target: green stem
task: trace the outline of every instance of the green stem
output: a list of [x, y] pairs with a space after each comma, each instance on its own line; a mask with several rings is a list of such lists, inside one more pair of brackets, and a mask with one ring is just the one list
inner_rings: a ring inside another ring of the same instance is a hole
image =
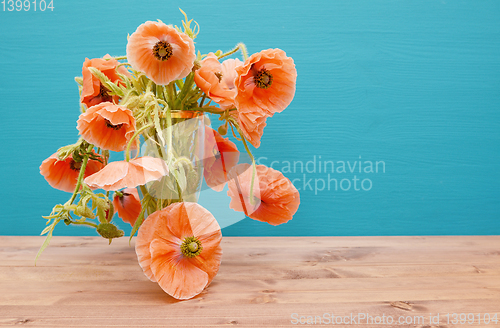
[[178, 164], [182, 165], [183, 162], [187, 164], [186, 165], [191, 169], [194, 169], [193, 164], [188, 158], [184, 157], [180, 157], [174, 162], [173, 167], [177, 167]]
[[177, 180], [175, 180], [177, 188], [179, 200], [179, 202], [183, 202], [181, 189], [179, 184]]
[[203, 107], [204, 102], [207, 96], [205, 95], [207, 94], [203, 94], [202, 99], [200, 103], [199, 107]]
[[147, 192], [144, 186], [141, 185], [140, 188], [143, 194], [143, 198], [141, 202], [142, 208], [140, 213], [132, 229], [131, 234], [129, 240], [129, 246], [132, 238], [138, 230], [142, 223], [144, 219], [146, 208], [146, 204], [150, 201], [151, 197]]
[[96, 228], [99, 226], [91, 222], [85, 221], [79, 222], [81, 221], [70, 221], [71, 224], [86, 225]]
[[231, 55], [235, 53], [239, 50], [241, 50], [244, 59], [245, 61], [248, 57], [248, 55], [246, 47], [243, 43], [238, 43], [235, 48], [234, 48], [228, 52], [225, 53], [219, 56], [218, 57], [219, 60], [226, 57]]
[[172, 82], [165, 86], [165, 89], [167, 94], [167, 98], [166, 100], [169, 105], [169, 107], [174, 108], [174, 103], [176, 99], [176, 92], [172, 84], [176, 82]]
[[219, 60], [226, 57], [231, 55], [237, 52], [240, 48], [240, 44], [237, 44], [236, 47], [229, 51], [219, 56], [218, 57]]
[[144, 126], [137, 130], [129, 141], [126, 148], [126, 161], [129, 162], [130, 158], [130, 151], [131, 145], [134, 139], [144, 130], [153, 126], [153, 122], [149, 124]]
[[115, 60], [123, 60], [127, 59], [127, 56], [117, 56], [119, 57], [114, 57]]
[[252, 161], [252, 175], [250, 189], [250, 196], [249, 198], [251, 206], [256, 204], [254, 198], [253, 192], [256, 173], [256, 167], [255, 160], [248, 146], [245, 138], [242, 134], [240, 130], [238, 130], [239, 133], [242, 139], [242, 141], [247, 152]]
[[188, 93], [191, 89], [194, 82], [194, 73], [192, 72], [186, 77], [184, 85], [181, 91], [175, 100], [175, 108], [178, 108], [182, 103], [185, 99]]
[[173, 131], [172, 124], [171, 111], [171, 107], [167, 105], [166, 112], [167, 133], [167, 163], [170, 163], [170, 160], [173, 155], [172, 149], [173, 145]]
[[[89, 154], [86, 154], [83, 159], [78, 178], [77, 183], [75, 187], [75, 189], [71, 198], [68, 202], [67, 204], [70, 205], [72, 204], [76, 197], [82, 184], [85, 171], [88, 162], [89, 156]], [[94, 147], [94, 145], [88, 145], [90, 146], [86, 149], [87, 153], [91, 151]]]
[[238, 46], [240, 47], [244, 61], [246, 61], [248, 58], [248, 54], [246, 46], [242, 43], [239, 43]]
[[226, 57], [231, 55], [237, 52], [240, 48], [239, 43], [236, 47], [229, 51], [219, 56], [218, 57], [219, 60]]

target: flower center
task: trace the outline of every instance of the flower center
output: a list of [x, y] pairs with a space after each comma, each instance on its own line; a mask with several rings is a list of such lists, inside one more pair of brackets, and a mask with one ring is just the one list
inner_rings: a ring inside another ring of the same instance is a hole
[[219, 83], [220, 83], [222, 79], [223, 74], [220, 72], [215, 72], [214, 75], [216, 75], [217, 79], [218, 77]]
[[213, 155], [216, 159], [216, 160], [220, 158], [221, 157], [221, 153], [215, 148], [212, 150]]
[[165, 61], [168, 60], [173, 54], [173, 50], [171, 45], [167, 42], [163, 41], [158, 41], [153, 48], [153, 54], [157, 60]]
[[82, 163], [81, 162], [77, 162], [73, 160], [72, 159], [70, 163], [69, 166], [70, 164], [70, 169], [74, 170], [75, 171], [79, 171], [81, 167]]
[[101, 84], [100, 83], [100, 88], [99, 95], [97, 96], [101, 97], [101, 98], [103, 102], [107, 101], [111, 101], [112, 99], [112, 98], [108, 93], [108, 89]]
[[196, 237], [192, 236], [193, 237], [186, 237], [181, 245], [181, 251], [184, 256], [188, 258], [192, 258], [200, 254], [203, 248], [201, 242]]
[[111, 129], [117, 130], [121, 129], [123, 125], [123, 123], [121, 124], [113, 125], [109, 120], [105, 119], [105, 123], [108, 128], [113, 128]]
[[260, 69], [254, 77], [254, 80], [255, 84], [258, 88], [265, 89], [272, 85], [273, 80], [273, 76], [272, 75], [269, 71], [265, 69]]

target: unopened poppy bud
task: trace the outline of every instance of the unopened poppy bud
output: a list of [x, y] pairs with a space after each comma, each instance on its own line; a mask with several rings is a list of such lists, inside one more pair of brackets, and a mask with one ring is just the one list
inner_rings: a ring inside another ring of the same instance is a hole
[[71, 155], [75, 150], [78, 146], [79, 145], [71, 144], [73, 145], [69, 145], [59, 148], [57, 152], [57, 157], [59, 161], [63, 161]]
[[221, 125], [218, 129], [218, 133], [221, 135], [226, 135], [227, 133], [227, 125]]
[[109, 209], [109, 204], [107, 200], [100, 198], [94, 198], [93, 200], [95, 203], [97, 207], [101, 208], [106, 211]]
[[106, 218], [109, 223], [112, 219], [114, 215], [115, 210], [114, 209], [113, 203], [110, 202], [109, 205], [110, 206], [108, 210], [106, 212]]
[[75, 210], [74, 209], [74, 214], [79, 216], [94, 219], [95, 217], [95, 216], [91, 209], [86, 206], [80, 205], [82, 206], [77, 206]]
[[81, 163], [83, 160], [83, 158], [80, 153], [78, 149], [75, 149], [72, 154], [73, 155], [71, 155], [74, 162]]
[[114, 238], [118, 238], [124, 236], [124, 231], [118, 229], [114, 224], [110, 223], [100, 223], [97, 228], [97, 232], [103, 237], [110, 240]]

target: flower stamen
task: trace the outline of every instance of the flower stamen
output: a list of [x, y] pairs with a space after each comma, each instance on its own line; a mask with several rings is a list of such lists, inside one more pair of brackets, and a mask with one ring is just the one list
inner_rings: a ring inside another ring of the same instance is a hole
[[273, 80], [273, 76], [272, 75], [269, 71], [265, 69], [262, 69], [258, 71], [254, 77], [254, 80], [255, 84], [258, 88], [265, 89], [269, 88], [272, 84]]
[[181, 245], [181, 251], [184, 256], [188, 258], [192, 258], [200, 254], [203, 248], [201, 242], [196, 237], [192, 236], [193, 237], [186, 237]]
[[162, 41], [158, 41], [153, 48], [153, 54], [155, 58], [161, 61], [165, 61], [169, 59], [173, 54], [173, 49], [169, 42]]
[[75, 171], [80, 171], [80, 169], [82, 165], [82, 163], [81, 162], [77, 162], [73, 160], [71, 160], [70, 165], [70, 169], [74, 170]]
[[118, 130], [122, 128], [124, 124], [123, 123], [121, 124], [113, 125], [109, 120], [105, 119], [105, 123], [108, 128], [111, 128], [115, 130]]
[[222, 72], [215, 72], [214, 75], [218, 78], [219, 82], [220, 83], [222, 79], [223, 75]]
[[107, 102], [112, 100], [112, 96], [109, 95], [108, 90], [108, 89], [101, 84], [100, 83], [100, 88], [98, 97], [100, 97], [102, 101], [103, 102]]

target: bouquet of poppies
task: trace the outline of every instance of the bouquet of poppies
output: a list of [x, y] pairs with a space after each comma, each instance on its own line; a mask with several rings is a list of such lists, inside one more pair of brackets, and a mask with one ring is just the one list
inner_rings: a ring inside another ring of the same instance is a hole
[[[48, 235], [37, 256], [46, 248], [58, 223], [81, 225], [95, 228], [98, 234], [110, 241], [125, 235], [113, 221], [115, 214], [133, 227], [130, 238], [136, 234], [135, 247], [139, 263], [147, 277], [176, 299], [188, 299], [202, 292], [217, 274], [222, 256], [220, 226], [212, 214], [196, 202], [204, 179], [207, 187], [220, 192], [226, 187], [231, 209], [242, 212], [250, 218], [276, 225], [289, 221], [298, 209], [300, 201], [299, 193], [292, 183], [278, 171], [255, 163], [248, 144], [258, 148], [267, 119], [288, 106], [294, 97], [297, 72], [293, 60], [280, 49], [268, 49], [248, 56], [245, 46], [241, 43], [228, 52], [218, 51], [203, 55], [195, 50], [194, 41], [199, 31], [199, 25], [185, 16], [181, 27], [167, 25], [160, 21], [147, 21], [129, 36], [125, 56], [88, 59], [83, 63], [82, 76], [75, 78], [80, 90], [81, 113], [77, 121], [79, 140], [62, 148], [41, 163], [40, 172], [52, 187], [71, 193], [67, 203], [56, 205], [47, 219], [47, 227], [41, 232]], [[250, 160], [241, 164], [238, 148], [226, 135], [229, 131], [234, 139], [241, 142]], [[217, 131], [210, 127], [210, 117], [217, 117], [221, 122]], [[123, 161], [110, 160], [114, 152], [123, 152]], [[243, 61], [229, 57], [241, 52]]]

